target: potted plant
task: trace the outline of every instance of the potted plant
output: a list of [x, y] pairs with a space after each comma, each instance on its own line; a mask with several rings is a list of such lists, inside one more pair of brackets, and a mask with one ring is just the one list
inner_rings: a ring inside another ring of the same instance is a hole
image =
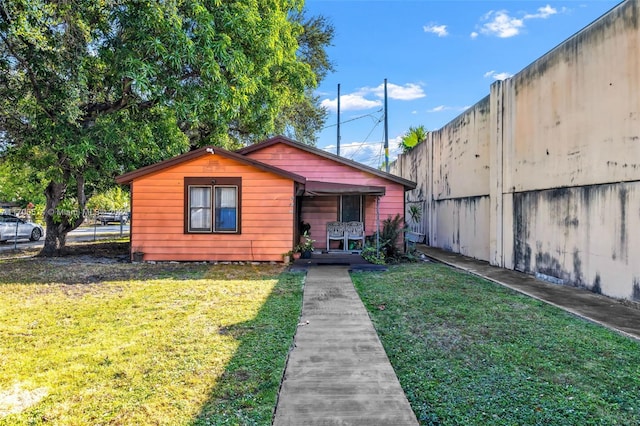
[[297, 247], [297, 251], [301, 253], [301, 258], [307, 259], [310, 258], [312, 253], [314, 249], [313, 245], [316, 241], [312, 239], [309, 234], [306, 230], [302, 236], [302, 240]]
[[299, 259], [301, 254], [297, 251], [297, 247], [293, 247], [295, 248], [287, 252], [283, 253], [283, 260], [284, 264], [288, 264], [293, 261], [297, 259]]
[[140, 249], [135, 249], [133, 253], [133, 261], [136, 262], [142, 262], [144, 257], [144, 252]]

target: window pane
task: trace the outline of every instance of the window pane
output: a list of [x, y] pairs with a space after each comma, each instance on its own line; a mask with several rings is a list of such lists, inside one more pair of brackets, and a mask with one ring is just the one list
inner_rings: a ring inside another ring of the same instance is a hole
[[189, 226], [191, 230], [211, 231], [211, 187], [189, 187], [190, 215], [190, 219]]
[[221, 187], [215, 187], [215, 227], [216, 231], [237, 231], [237, 187]]
[[342, 222], [357, 221], [362, 221], [361, 214], [361, 196], [357, 195], [348, 195], [342, 196], [342, 203], [341, 220]]
[[211, 207], [211, 200], [210, 202], [211, 194], [210, 187], [190, 187], [190, 204], [191, 208], [200, 207]]

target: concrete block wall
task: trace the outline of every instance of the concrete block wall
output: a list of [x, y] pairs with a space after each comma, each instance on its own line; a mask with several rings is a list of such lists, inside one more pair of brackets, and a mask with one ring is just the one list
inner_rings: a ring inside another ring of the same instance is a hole
[[442, 128], [429, 134], [429, 139], [394, 163], [392, 172], [419, 182], [417, 189], [407, 194], [407, 201], [421, 200], [424, 204], [423, 224], [429, 244], [489, 262], [494, 265], [529, 273], [556, 283], [581, 287], [612, 297], [640, 301], [640, 135], [640, 8], [638, 0], [627, 0], [511, 78], [491, 85], [489, 95]]

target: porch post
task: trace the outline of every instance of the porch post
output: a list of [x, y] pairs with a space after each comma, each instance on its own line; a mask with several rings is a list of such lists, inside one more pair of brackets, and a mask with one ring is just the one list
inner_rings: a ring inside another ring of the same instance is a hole
[[376, 196], [376, 252], [377, 254], [380, 250], [379, 233], [380, 232], [379, 225], [380, 221], [379, 220], [379, 204], [380, 196]]

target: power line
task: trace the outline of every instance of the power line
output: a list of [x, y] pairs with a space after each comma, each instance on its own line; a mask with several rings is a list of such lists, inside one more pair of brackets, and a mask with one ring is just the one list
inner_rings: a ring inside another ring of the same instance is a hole
[[357, 153], [361, 150], [364, 145], [364, 142], [366, 142], [376, 128], [380, 123], [382, 121], [382, 117], [380, 117], [374, 124], [374, 125], [368, 135], [364, 138], [363, 143], [361, 143], [359, 147], [351, 154], [350, 159], [353, 160]]
[[[360, 116], [347, 120], [340, 122], [341, 125], [347, 123], [368, 117], [372, 117], [373, 119], [373, 114], [378, 113], [382, 111], [382, 109], [380, 109], [372, 113]], [[328, 128], [337, 126], [337, 122], [336, 124], [331, 124], [326, 126], [321, 129], [322, 130], [328, 129]], [[381, 119], [377, 119], [378, 121]]]

